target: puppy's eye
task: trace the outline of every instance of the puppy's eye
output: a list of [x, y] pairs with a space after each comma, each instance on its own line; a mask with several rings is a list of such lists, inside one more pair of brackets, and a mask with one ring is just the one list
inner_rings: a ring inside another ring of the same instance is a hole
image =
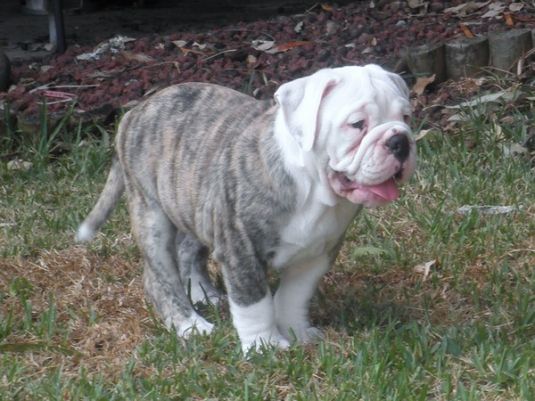
[[353, 128], [357, 129], [362, 130], [365, 124], [365, 122], [364, 120], [360, 120], [356, 122], [350, 124]]
[[409, 115], [405, 115], [404, 114], [403, 119], [406, 124], [409, 124], [411, 119], [411, 116]]

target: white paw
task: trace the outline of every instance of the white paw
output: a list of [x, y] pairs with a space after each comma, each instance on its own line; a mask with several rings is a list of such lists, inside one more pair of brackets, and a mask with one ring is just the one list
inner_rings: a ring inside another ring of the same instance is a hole
[[278, 349], [288, 349], [290, 345], [289, 341], [278, 332], [278, 330], [274, 330], [267, 333], [260, 334], [252, 338], [241, 339], [242, 350], [245, 356], [251, 351], [254, 350], [257, 352], [262, 352], [264, 349], [272, 347]]
[[233, 302], [231, 297], [229, 297], [229, 304], [234, 324], [241, 342], [242, 348], [245, 355], [252, 350], [261, 351], [267, 347], [273, 347], [281, 349], [287, 349], [290, 345], [287, 339], [280, 333], [275, 324], [275, 320], [272, 297], [269, 291], [265, 297], [256, 303], [246, 306], [242, 306]]
[[87, 224], [83, 223], [78, 227], [75, 238], [75, 242], [82, 243], [91, 241], [94, 237], [96, 233], [95, 230], [90, 227]]
[[196, 333], [196, 334], [207, 335], [211, 333], [214, 327], [215, 326], [204, 319], [204, 318], [197, 314], [193, 313], [190, 317], [186, 318], [180, 318], [174, 317], [170, 319], [166, 319], [165, 323], [167, 327], [174, 329], [179, 337], [187, 338], [193, 334]]

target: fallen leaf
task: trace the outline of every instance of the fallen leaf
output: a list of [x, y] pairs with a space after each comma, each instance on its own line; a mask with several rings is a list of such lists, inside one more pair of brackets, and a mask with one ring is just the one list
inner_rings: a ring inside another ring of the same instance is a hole
[[153, 62], [155, 60], [152, 57], [142, 53], [136, 53], [129, 51], [122, 51], [121, 54], [126, 60], [133, 61], [137, 61], [143, 63]]
[[211, 59], [223, 56], [225, 54], [227, 54], [237, 52], [237, 49], [227, 49], [213, 54], [209, 56], [202, 59], [202, 61], [206, 61]]
[[517, 12], [523, 9], [524, 5], [523, 3], [511, 3], [509, 6], [509, 10], [512, 12]]
[[524, 58], [522, 57], [518, 59], [516, 69], [516, 75], [520, 77], [523, 73], [524, 67]]
[[494, 132], [494, 136], [496, 139], [503, 140], [504, 138], [504, 134], [501, 125], [494, 123], [492, 129], [493, 134]]
[[425, 137], [425, 136], [431, 132], [432, 132], [432, 129], [423, 129], [419, 131], [419, 132], [414, 138], [415, 141], [419, 141]]
[[185, 47], [187, 43], [187, 41], [183, 40], [176, 40], [171, 42], [173, 43], [173, 44], [179, 48]]
[[483, 7], [490, 3], [490, 1], [482, 2], [477, 2], [471, 1], [469, 2], [465, 2], [457, 6], [452, 7], [444, 9], [444, 13], [458, 14], [458, 16], [464, 16], [478, 10]]
[[246, 60], [247, 62], [247, 64], [252, 65], [256, 63], [257, 62], [257, 58], [253, 55], [248, 55]]
[[206, 44], [202, 44], [197, 42], [194, 42], [192, 45], [192, 47], [196, 47], [200, 49], [200, 50], [204, 50], [207, 46]]
[[481, 21], [477, 20], [478, 21], [471, 20], [467, 20], [462, 22], [463, 24], [469, 27], [474, 26], [479, 26], [485, 24]]
[[508, 157], [512, 157], [520, 155], [525, 155], [529, 153], [529, 150], [525, 147], [517, 143], [512, 143], [514, 144], [503, 145], [502, 149], [504, 156]]
[[512, 27], [514, 26], [514, 22], [512, 14], [508, 12], [505, 12], [504, 15], [505, 22], [507, 26]]
[[409, 0], [408, 3], [409, 7], [414, 9], [415, 8], [419, 8], [425, 5], [426, 2], [422, 1], [424, 0]]
[[459, 24], [461, 30], [463, 33], [465, 37], [470, 38], [474, 38], [475, 36], [471, 31], [469, 27], [462, 23]]
[[125, 71], [125, 68], [119, 68], [115, 69], [106, 71], [102, 71], [96, 70], [88, 74], [87, 77], [91, 78], [100, 79], [106, 79], [114, 76], [115, 75]]
[[499, 1], [496, 1], [490, 4], [489, 3], [488, 11], [480, 17], [483, 18], [494, 18], [500, 15], [504, 11], [505, 7], [503, 3]]
[[483, 214], [494, 215], [505, 214], [509, 214], [519, 210], [519, 207], [513, 206], [500, 206], [478, 205], [464, 205], [456, 210], [458, 214], [464, 215], [468, 214], [473, 211]]
[[371, 46], [375, 47], [376, 45], [377, 47], [378, 42], [376, 37], [373, 37], [371, 41]]
[[499, 122], [502, 124], [513, 124], [515, 121], [515, 117], [512, 115], [507, 115], [499, 119]]
[[333, 10], [333, 6], [327, 3], [322, 3], [321, 6], [322, 9], [327, 12], [332, 12]]
[[446, 133], [447, 132], [452, 132], [455, 128], [456, 130], [456, 123], [454, 122], [448, 122], [442, 129], [442, 131]]
[[251, 46], [256, 50], [261, 51], [266, 51], [274, 47], [275, 43], [275, 41], [261, 40], [254, 40], [251, 42]]
[[288, 51], [294, 48], [306, 45], [312, 43], [309, 41], [293, 41], [285, 43], [273, 47], [266, 51], [266, 53], [273, 54], [284, 52]]
[[128, 110], [136, 106], [140, 103], [140, 100], [136, 99], [133, 99], [121, 105], [122, 108]]
[[136, 39], [120, 35], [116, 35], [108, 40], [100, 43], [96, 46], [92, 52], [84, 53], [75, 57], [79, 60], [90, 61], [98, 60], [102, 54], [109, 52], [113, 54], [125, 49], [125, 44], [132, 41], [135, 41]]
[[482, 19], [487, 19], [494, 18], [500, 15], [501, 13], [501, 11], [497, 10], [490, 10], [481, 16]]
[[375, 2], [372, 0], [370, 0], [369, 7], [370, 8], [372, 9], [375, 8]]
[[507, 101], [513, 99], [514, 95], [511, 91], [505, 90], [497, 92], [476, 97], [468, 101], [463, 102], [456, 105], [449, 106], [445, 106], [446, 108], [453, 109], [458, 109], [466, 107], [472, 107], [477, 105], [496, 101], [502, 98]]
[[148, 90], [143, 94], [143, 97], [148, 97], [155, 93], [161, 89], [162, 89], [162, 85], [160, 84], [156, 84]]
[[294, 30], [296, 33], [300, 33], [303, 29], [304, 22], [302, 21], [299, 22], [295, 25]]
[[414, 272], [419, 273], [423, 275], [423, 281], [425, 281], [429, 275], [431, 271], [432, 268], [437, 268], [438, 264], [436, 259], [420, 264], [416, 265], [413, 269]]
[[435, 74], [431, 75], [433, 76], [425, 77], [418, 77], [412, 89], [412, 90], [417, 96], [422, 95], [428, 85], [435, 81]]
[[46, 97], [47, 97], [59, 99], [72, 99], [77, 96], [76, 95], [72, 93], [60, 91], [46, 90], [41, 93]]
[[7, 163], [7, 169], [11, 171], [26, 171], [30, 170], [33, 165], [33, 163], [19, 159], [15, 159], [10, 161]]
[[334, 21], [328, 20], [325, 25], [325, 30], [327, 35], [331, 35], [335, 34], [339, 31], [340, 27], [340, 25]]
[[465, 77], [458, 80], [454, 83], [452, 83], [452, 89], [458, 92], [464, 98], [468, 98], [473, 95], [480, 92], [482, 84], [483, 84], [488, 80], [485, 78], [479, 78]]
[[451, 124], [458, 122], [461, 122], [470, 121], [470, 117], [463, 113], [455, 113], [457, 114], [452, 114], [446, 121], [450, 123]]

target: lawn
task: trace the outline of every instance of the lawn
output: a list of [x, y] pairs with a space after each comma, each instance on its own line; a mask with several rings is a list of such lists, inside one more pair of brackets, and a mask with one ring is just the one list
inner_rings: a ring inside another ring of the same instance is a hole
[[[415, 121], [419, 159], [418, 171], [395, 204], [361, 214], [352, 225], [335, 267], [324, 279], [312, 307], [312, 320], [326, 332], [325, 340], [316, 345], [294, 346], [288, 351], [267, 350], [244, 359], [225, 305], [202, 307], [202, 313], [217, 325], [209, 337], [195, 336], [185, 343], [164, 328], [142, 296], [140, 256], [130, 234], [126, 209], [123, 202], [96, 240], [86, 247], [73, 244], [74, 230], [89, 210], [102, 187], [110, 162], [113, 127], [61, 125], [54, 129], [42, 127], [38, 143], [19, 138], [18, 132], [9, 132], [1, 141], [0, 187], [0, 400], [488, 400], [527, 401], [535, 399], [535, 188], [533, 159], [519, 148], [535, 119], [534, 91], [528, 87], [516, 87], [514, 97], [455, 110], [463, 120], [447, 127], [437, 121]], [[503, 213], [491, 214], [476, 208], [463, 213], [459, 207], [487, 205], [511, 207]], [[28, 170], [7, 168], [11, 153], [32, 164]]]

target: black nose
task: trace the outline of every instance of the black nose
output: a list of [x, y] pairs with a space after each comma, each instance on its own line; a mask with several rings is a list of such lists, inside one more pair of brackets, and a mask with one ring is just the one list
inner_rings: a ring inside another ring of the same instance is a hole
[[386, 141], [385, 145], [391, 152], [400, 162], [404, 162], [407, 158], [409, 154], [410, 149], [410, 145], [409, 140], [406, 135], [402, 134], [395, 134]]

